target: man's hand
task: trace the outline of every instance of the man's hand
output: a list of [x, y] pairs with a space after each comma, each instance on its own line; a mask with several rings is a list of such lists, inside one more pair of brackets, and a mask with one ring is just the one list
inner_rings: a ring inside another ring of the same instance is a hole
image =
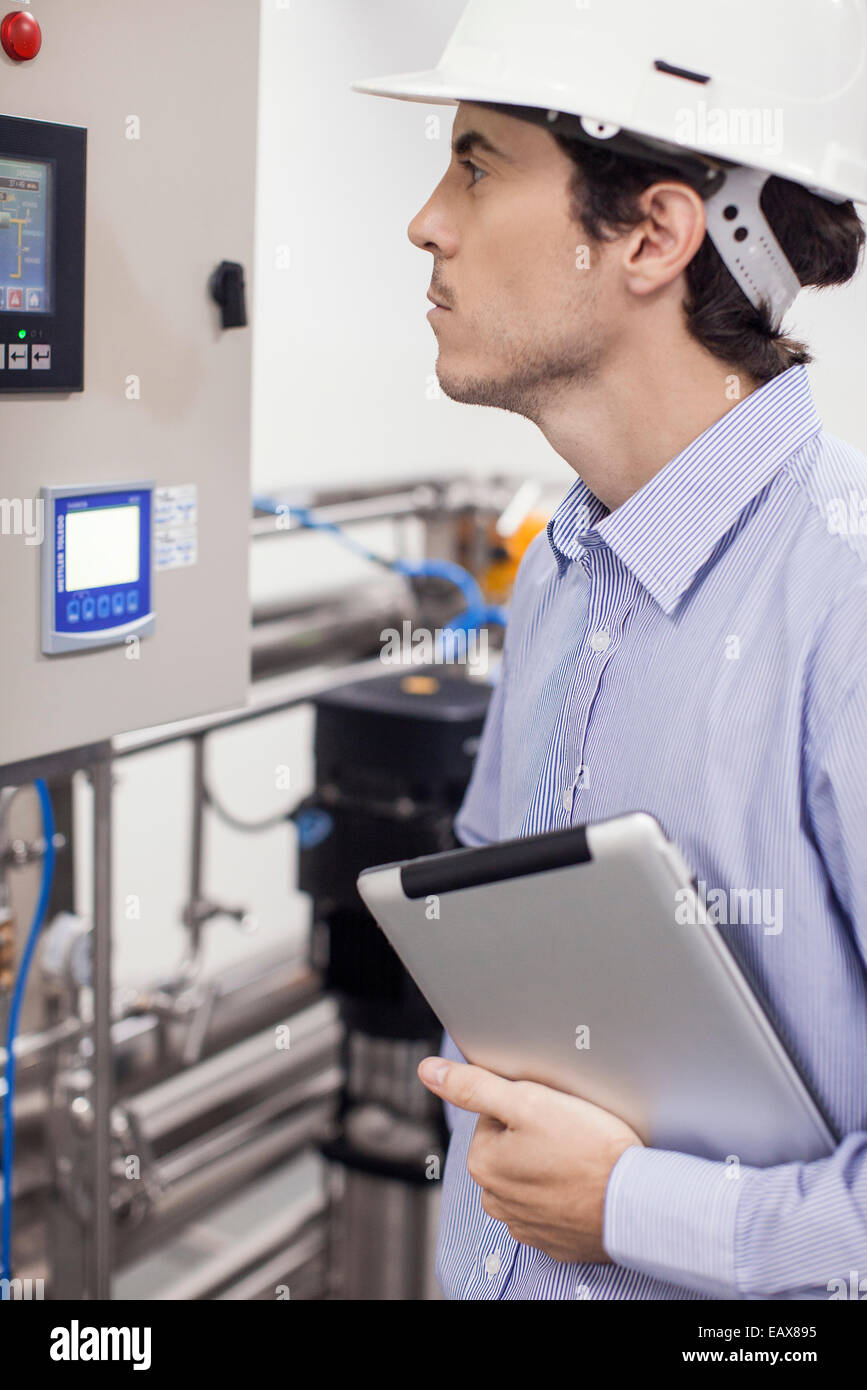
[[602, 1242], [605, 1191], [612, 1168], [625, 1148], [643, 1143], [627, 1124], [600, 1107], [534, 1082], [506, 1080], [483, 1068], [428, 1057], [419, 1065], [418, 1076], [431, 1091], [458, 1107], [480, 1115], [466, 1161], [470, 1176], [482, 1189], [481, 1206], [492, 1218], [506, 1223], [513, 1238], [565, 1262], [611, 1262]]

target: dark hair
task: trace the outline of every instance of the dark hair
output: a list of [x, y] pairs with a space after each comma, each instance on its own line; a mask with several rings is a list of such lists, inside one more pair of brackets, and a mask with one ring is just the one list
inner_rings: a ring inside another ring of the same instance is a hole
[[[732, 277], [708, 235], [686, 271], [688, 294], [684, 305], [688, 331], [707, 350], [725, 362], [738, 366], [760, 381], [767, 381], [794, 365], [812, 361], [807, 345], [788, 337], [773, 325], [769, 310], [755, 308]], [[772, 175], [761, 193], [761, 207], [803, 286], [820, 287], [844, 284], [856, 273], [865, 242], [865, 231], [852, 202], [834, 204], [783, 178]], [[615, 234], [644, 220], [638, 196], [654, 182], [676, 180], [696, 185], [675, 167], [588, 147], [585, 142], [551, 131], [553, 137], [577, 165], [571, 182], [575, 214], [593, 240], [607, 240], [606, 228]]]

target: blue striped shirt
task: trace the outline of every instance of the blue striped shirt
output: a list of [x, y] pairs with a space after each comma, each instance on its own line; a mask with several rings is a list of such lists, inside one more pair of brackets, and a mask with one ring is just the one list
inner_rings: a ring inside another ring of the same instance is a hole
[[[446, 1297], [494, 1299], [828, 1298], [856, 1272], [867, 1295], [867, 570], [867, 458], [822, 430], [804, 367], [794, 367], [745, 398], [611, 513], [578, 478], [524, 556], [517, 578], [500, 669], [470, 784], [454, 825], [466, 845], [527, 835], [640, 810], [650, 812], [681, 850], [716, 908], [720, 929], [842, 1141], [828, 1159], [761, 1169], [742, 1166], [735, 1181], [727, 1164], [651, 1148], [629, 1147], [614, 1167], [606, 1192], [603, 1242], [613, 1264], [567, 1264], [513, 1240], [506, 1225], [487, 1216], [465, 1163], [477, 1116], [446, 1106], [452, 1134], [444, 1174], [436, 1272]], [[447, 1034], [443, 1055], [464, 1060]]]

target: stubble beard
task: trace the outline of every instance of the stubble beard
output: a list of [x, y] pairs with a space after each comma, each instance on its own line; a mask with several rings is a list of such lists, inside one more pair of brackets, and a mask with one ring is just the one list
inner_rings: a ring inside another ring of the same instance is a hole
[[494, 407], [517, 414], [538, 424], [546, 408], [559, 396], [573, 386], [586, 386], [598, 372], [602, 353], [597, 345], [587, 343], [562, 346], [554, 350], [527, 346], [510, 352], [508, 366], [502, 375], [463, 374], [445, 369], [438, 355], [436, 366], [437, 379], [444, 394], [459, 403]]

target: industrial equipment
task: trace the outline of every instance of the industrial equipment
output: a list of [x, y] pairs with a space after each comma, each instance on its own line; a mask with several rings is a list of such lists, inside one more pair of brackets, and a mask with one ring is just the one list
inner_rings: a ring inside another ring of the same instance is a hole
[[439, 1102], [419, 1085], [415, 1069], [424, 1056], [438, 1052], [442, 1028], [359, 897], [355, 880], [362, 869], [381, 860], [430, 853], [456, 845], [452, 824], [468, 782], [490, 694], [489, 684], [443, 673], [441, 668], [422, 668], [346, 684], [316, 698], [316, 787], [292, 815], [299, 830], [299, 885], [313, 897], [316, 955], [327, 985], [339, 998], [346, 1031], [340, 1132], [323, 1149], [333, 1165], [333, 1287], [340, 1297], [352, 1299], [431, 1297], [439, 1185], [447, 1140]]
[[0, 115], [0, 355], [0, 392], [66, 391], [83, 389], [86, 149], [87, 130], [52, 122]]
[[[4, 674], [0, 765], [105, 739], [117, 733], [236, 705], [244, 700], [248, 670], [248, 598], [251, 328], [224, 328], [209, 286], [216, 267], [229, 260], [251, 270], [253, 254], [259, 5], [250, 0], [208, 11], [206, 58], [197, 15], [157, 0], [143, 13], [119, 5], [70, 6], [62, 0], [41, 0], [38, 13], [12, 26], [13, 36], [37, 19], [42, 39], [36, 54], [25, 58], [13, 42], [0, 57], [0, 332], [3, 447], [0, 469], [0, 621]], [[231, 197], [215, 195], [230, 169]]]

